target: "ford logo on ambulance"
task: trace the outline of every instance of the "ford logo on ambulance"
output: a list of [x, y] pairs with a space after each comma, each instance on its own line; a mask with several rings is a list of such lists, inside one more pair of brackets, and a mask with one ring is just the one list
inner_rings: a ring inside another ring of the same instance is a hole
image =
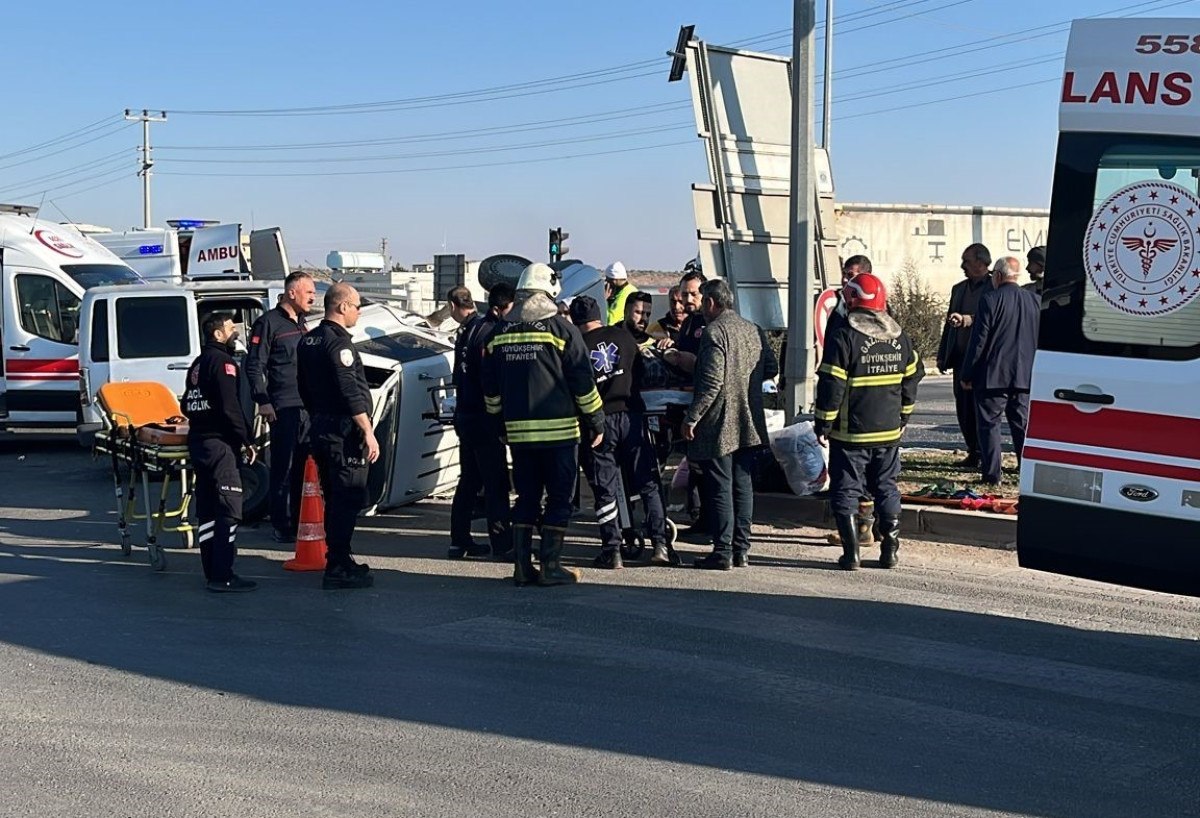
[[1154, 489], [1146, 486], [1133, 484], [1123, 486], [1120, 490], [1120, 494], [1127, 499], [1138, 502], [1149, 502], [1159, 498], [1159, 493]]

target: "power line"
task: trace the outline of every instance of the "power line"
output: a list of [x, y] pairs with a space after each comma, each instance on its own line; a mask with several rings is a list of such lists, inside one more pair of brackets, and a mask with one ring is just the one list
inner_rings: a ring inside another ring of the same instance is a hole
[[31, 191], [10, 197], [16, 199], [28, 199], [46, 194], [53, 191], [62, 190], [67, 189], [76, 185], [99, 179], [117, 174], [123, 175], [128, 174], [128, 170], [124, 168], [119, 168], [94, 175], [80, 178], [73, 181], [50, 187]]
[[694, 125], [692, 122], [681, 121], [669, 125], [582, 136], [575, 136], [563, 139], [528, 143], [454, 150], [371, 156], [343, 157], [306, 157], [290, 159], [247, 159], [171, 158], [161, 160], [170, 163], [241, 164], [306, 164], [343, 163], [398, 160], [492, 153], [599, 141], [675, 131]]
[[605, 151], [499, 162], [449, 166], [370, 170], [366, 171], [326, 172], [245, 173], [182, 172], [163, 171], [158, 175], [221, 177], [294, 177], [363, 176], [433, 172], [531, 164], [599, 156], [615, 155], [640, 151], [697, 144], [692, 140], [624, 148]]
[[[655, 59], [519, 83], [460, 92], [360, 103], [268, 109], [176, 110], [175, 114], [196, 116], [267, 117], [323, 116], [389, 112], [399, 110], [418, 110], [526, 97], [602, 85], [661, 74], [661, 60]], [[913, 0], [903, 3], [898, 1], [891, 4], [897, 8], [942, 1], [941, 6], [923, 11], [911, 11], [892, 20], [881, 21], [845, 31], [848, 33], [967, 3], [975, 0]], [[880, 14], [880, 9], [856, 13], [851, 20]], [[656, 66], [653, 71], [639, 71], [651, 65]], [[746, 42], [753, 42], [755, 38], [749, 38]], [[889, 7], [883, 11], [896, 10]]]
[[310, 143], [261, 144], [233, 146], [169, 145], [158, 146], [156, 150], [224, 151], [301, 150], [359, 147], [369, 147], [420, 142], [474, 139], [484, 136], [540, 130], [546, 126], [567, 127], [676, 112], [692, 107], [690, 102], [668, 102], [563, 118], [519, 123], [508, 125], [474, 129], [468, 132], [458, 130], [365, 140], [337, 141]]
[[99, 133], [88, 139], [43, 155], [0, 166], [0, 171], [40, 161], [108, 138], [120, 132], [129, 127], [131, 123], [114, 122], [117, 128], [106, 133]]
[[[989, 50], [997, 43], [1011, 45], [1057, 35], [1068, 30], [1073, 20], [1069, 19], [1057, 22], [997, 35], [956, 45], [904, 55], [835, 71], [834, 79], [852, 79], [893, 70], [897, 66], [907, 67]], [[1194, 2], [1196, 0], [1171, 0], [1163, 4], [1165, 0], [1147, 0], [1092, 15], [1092, 19], [1123, 12], [1158, 11]], [[824, 75], [818, 73], [814, 78], [819, 79]]]
[[939, 104], [946, 102], [956, 101], [990, 95], [1007, 91], [1021, 89], [1061, 81], [1061, 77], [1057, 76], [1049, 78], [982, 91], [976, 91], [964, 94], [902, 105], [878, 110], [842, 116], [835, 116], [834, 121], [848, 120]]
[[3, 190], [20, 189], [36, 184], [55, 180], [60, 177], [67, 176], [79, 171], [93, 169], [102, 165], [111, 164], [115, 161], [124, 161], [130, 154], [129, 149], [122, 149], [121, 151], [91, 160], [54, 173], [46, 174], [17, 182], [4, 186]]
[[123, 180], [125, 176], [118, 176], [118, 177], [78, 190], [59, 195], [55, 199], [63, 199], [79, 195], [87, 192], [114, 184]]
[[104, 125], [115, 121], [116, 117], [111, 115], [55, 138], [29, 146], [23, 149], [0, 155], [0, 161], [33, 152], [45, 147], [50, 147], [62, 142], [91, 132]]
[[[544, 130], [543, 125], [559, 123], [585, 124], [646, 115], [642, 108], [651, 106], [653, 114], [670, 113], [691, 107], [689, 102], [670, 103], [619, 110], [626, 113], [612, 112], [511, 126], [501, 126], [476, 132], [444, 132], [383, 139], [344, 142], [306, 143], [284, 145], [210, 146], [161, 146], [159, 150], [246, 151], [279, 150], [310, 150], [353, 147], [374, 147], [392, 144], [405, 144], [456, 139], [474, 139], [497, 134]], [[553, 141], [438, 152], [379, 156], [347, 157], [307, 157], [295, 159], [211, 159], [171, 157], [169, 161], [183, 163], [221, 163], [236, 164], [269, 163], [273, 164], [376, 161], [492, 152], [596, 140], [667, 131], [690, 126], [691, 122], [681, 122], [670, 125]], [[1055, 62], [1057, 57], [1018, 60], [963, 74], [959, 73], [934, 76], [843, 98], [847, 102], [887, 95], [902, 91], [921, 89], [930, 84], [960, 81]]]
[[843, 95], [838, 98], [839, 103], [853, 102], [883, 96], [887, 96], [906, 91], [924, 90], [932, 83], [944, 84], [969, 80], [1001, 73], [1007, 73], [1025, 68], [1061, 62], [1061, 56], [1048, 57], [1016, 61], [966, 73], [937, 76], [920, 80], [915, 80], [907, 84], [878, 89], [853, 95]]

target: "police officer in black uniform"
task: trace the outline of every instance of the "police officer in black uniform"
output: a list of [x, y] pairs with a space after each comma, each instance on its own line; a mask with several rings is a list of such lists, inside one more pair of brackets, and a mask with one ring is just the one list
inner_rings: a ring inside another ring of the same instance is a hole
[[[496, 416], [486, 413], [482, 381], [482, 371], [486, 346], [510, 310], [515, 297], [515, 288], [507, 282], [497, 282], [489, 292], [487, 314], [473, 313], [462, 325], [456, 338], [455, 351], [454, 383], [456, 390], [454, 425], [459, 441], [460, 478], [455, 491], [451, 508], [451, 547], [448, 553], [450, 559], [492, 557], [501, 560], [511, 559], [510, 486], [503, 426]], [[483, 488], [488, 526], [489, 544], [476, 543], [470, 535], [475, 499]]]
[[351, 542], [358, 514], [365, 507], [368, 466], [379, 458], [379, 446], [374, 434], [370, 413], [372, 402], [362, 363], [348, 330], [357, 324], [361, 304], [358, 293], [348, 284], [336, 283], [327, 291], [324, 299], [325, 317], [319, 326], [305, 335], [298, 350], [298, 378], [300, 393], [311, 420], [310, 447], [318, 468], [325, 504], [325, 529], [328, 552], [322, 587], [327, 590], [371, 587], [373, 579], [368, 566], [354, 562], [351, 553]]
[[254, 456], [247, 422], [238, 393], [238, 367], [230, 353], [237, 336], [231, 313], [217, 312], [205, 318], [202, 325], [205, 341], [201, 354], [189, 367], [182, 410], [189, 420], [188, 448], [194, 471], [198, 525], [198, 540], [207, 590], [214, 592], [243, 592], [255, 589], [258, 583], [238, 577], [232, 569], [236, 553], [236, 534], [242, 515], [242, 488], [239, 469], [240, 454], [245, 450], [251, 462]]

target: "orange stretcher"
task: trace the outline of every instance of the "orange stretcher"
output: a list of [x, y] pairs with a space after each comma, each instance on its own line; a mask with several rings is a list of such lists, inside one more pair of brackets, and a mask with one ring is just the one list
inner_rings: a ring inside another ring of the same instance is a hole
[[[187, 428], [177, 399], [165, 385], [155, 382], [106, 383], [99, 389], [98, 402], [103, 412], [104, 428], [95, 435], [94, 454], [110, 456], [117, 507], [117, 521], [123, 555], [132, 553], [131, 523], [145, 520], [146, 546], [152, 570], [163, 571], [167, 565], [159, 534], [164, 532], [179, 533], [186, 549], [194, 546], [194, 533], [188, 515], [194, 486], [187, 447]], [[162, 482], [155, 499], [150, 486], [152, 477]], [[140, 483], [143, 511], [137, 512], [137, 496]], [[171, 506], [172, 491], [177, 486], [178, 504]]]

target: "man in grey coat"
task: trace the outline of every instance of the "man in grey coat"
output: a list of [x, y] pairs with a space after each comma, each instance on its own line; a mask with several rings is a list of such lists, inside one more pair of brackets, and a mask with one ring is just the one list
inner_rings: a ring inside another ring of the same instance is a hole
[[720, 570], [747, 566], [753, 506], [751, 471], [757, 451], [768, 444], [762, 394], [762, 382], [778, 375], [778, 363], [761, 329], [734, 312], [733, 293], [722, 279], [703, 283], [701, 308], [707, 321], [696, 362], [693, 400], [684, 420], [683, 435], [689, 441], [688, 455], [702, 466], [706, 487], [707, 519], [713, 542], [713, 553], [692, 563], [697, 568]]

